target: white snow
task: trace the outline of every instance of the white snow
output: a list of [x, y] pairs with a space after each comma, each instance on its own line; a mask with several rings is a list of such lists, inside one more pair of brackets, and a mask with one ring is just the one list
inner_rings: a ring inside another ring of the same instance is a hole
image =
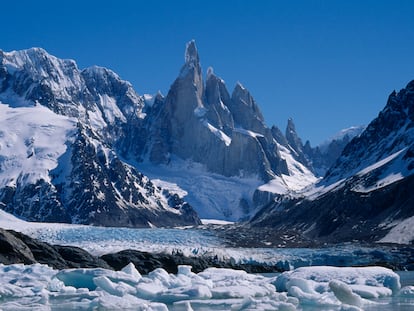
[[[40, 48], [33, 48], [25, 50], [8, 52], [5, 52], [3, 62], [10, 73], [15, 73], [16, 71], [29, 70], [40, 78], [38, 79], [45, 78], [43, 82], [48, 84], [54, 94], [63, 99], [70, 100], [70, 96], [68, 90], [72, 88], [76, 88], [81, 89], [81, 78], [75, 62], [72, 60], [59, 59], [49, 54], [44, 50]], [[28, 88], [27, 92], [31, 90]]]
[[404, 149], [398, 151], [383, 159], [373, 164], [366, 167], [357, 173], [356, 175], [361, 176], [365, 175], [383, 166], [393, 160], [397, 157], [404, 151], [406, 150], [406, 148], [402, 148]]
[[259, 191], [268, 192], [278, 194], [285, 194], [289, 192], [288, 186], [287, 185], [283, 178], [279, 178], [281, 177], [270, 180], [268, 183], [262, 185], [259, 187], [258, 188]]
[[229, 146], [231, 143], [231, 138], [222, 131], [218, 129], [205, 120], [203, 123], [216, 137], [217, 137], [227, 146]]
[[344, 183], [345, 179], [342, 179], [334, 183], [328, 185], [322, 184], [318, 184], [314, 186], [311, 186], [307, 188], [303, 189], [302, 195], [303, 195], [309, 200], [314, 200], [332, 190], [335, 189], [337, 190], [344, 186]]
[[175, 183], [171, 183], [164, 180], [158, 179], [152, 179], [153, 184], [160, 188], [168, 190], [170, 193], [175, 194], [182, 198], [188, 195], [188, 192], [182, 189]]
[[[357, 176], [361, 179], [354, 183], [352, 190], [361, 193], [367, 193], [382, 188], [400, 180], [414, 173], [406, 168], [407, 163], [403, 158], [407, 148], [404, 148], [372, 164], [365, 167], [362, 165], [360, 166], [364, 168], [356, 172], [353, 176]], [[319, 184], [315, 184], [315, 186], [304, 187], [300, 194], [310, 200], [314, 200], [330, 191], [335, 189], [337, 190], [344, 186], [347, 179], [347, 177], [327, 184], [323, 181]], [[373, 183], [364, 184], [366, 183], [364, 176], [370, 174], [377, 170], [380, 172]]]
[[408, 170], [406, 161], [404, 158], [405, 152], [407, 148], [403, 148], [389, 156], [369, 166], [357, 173], [357, 175], [361, 177], [374, 171], [380, 169], [379, 175], [372, 184], [364, 185], [360, 183], [355, 185], [353, 188], [354, 191], [363, 193], [367, 193], [381, 188], [389, 185], [403, 179], [409, 175], [413, 174], [413, 170]]
[[263, 137], [263, 135], [259, 133], [254, 132], [249, 130], [247, 130], [243, 128], [236, 128], [235, 127], [234, 132], [241, 133], [241, 134], [249, 136], [254, 138], [259, 137]]
[[144, 94], [143, 97], [145, 104], [146, 105], [150, 107], [152, 107], [154, 103], [155, 99], [155, 96], [150, 94]]
[[382, 238], [382, 239], [378, 241], [384, 243], [389, 243], [408, 244], [414, 241], [414, 216], [407, 218], [396, 224], [394, 224], [394, 227], [390, 230], [386, 236]]
[[305, 189], [315, 184], [318, 179], [312, 172], [303, 165], [294, 159], [290, 151], [285, 147], [279, 144], [278, 143], [278, 148], [282, 158], [286, 161], [290, 174], [291, 175], [286, 175], [282, 174], [282, 177], [278, 177], [259, 187], [258, 190], [278, 194], [285, 194], [289, 193], [293, 195], [301, 193]]
[[218, 225], [225, 225], [234, 224], [234, 222], [221, 220], [215, 219], [201, 219], [202, 224], [207, 225], [211, 224]]
[[99, 95], [100, 101], [100, 105], [102, 106], [103, 112], [106, 118], [110, 124], [112, 124], [118, 119], [122, 121], [122, 122], [126, 122], [127, 121], [125, 117], [121, 111], [120, 110], [115, 99], [115, 98], [109, 96], [105, 94], [103, 95]]
[[0, 182], [0, 187], [9, 186], [15, 186], [18, 181], [23, 184], [28, 183], [34, 183], [38, 180], [43, 179], [46, 181], [50, 181], [49, 172], [57, 167], [59, 157], [63, 155], [68, 147], [65, 144], [74, 132], [76, 124], [75, 120], [64, 116], [57, 115], [43, 106], [39, 106], [12, 108], [5, 104], [0, 103], [0, 122], [2, 126], [0, 133], [0, 171], [2, 172]]
[[200, 218], [213, 219], [218, 219], [230, 221], [235, 221], [248, 216], [254, 212], [253, 209], [246, 211], [240, 206], [240, 202], [243, 198], [252, 206], [251, 199], [255, 190], [262, 182], [258, 178], [250, 177], [252, 178], [226, 177], [222, 175], [209, 172], [200, 164], [189, 161], [185, 161], [178, 158], [174, 158], [170, 165], [154, 165], [149, 162], [134, 164], [142, 173], [154, 180], [163, 180], [154, 182], [160, 186], [163, 182], [176, 185], [183, 191], [188, 194], [184, 197], [197, 212]]

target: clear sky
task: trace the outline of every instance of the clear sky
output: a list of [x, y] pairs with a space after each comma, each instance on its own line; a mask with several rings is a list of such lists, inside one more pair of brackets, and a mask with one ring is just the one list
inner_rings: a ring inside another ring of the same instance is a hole
[[184, 61], [185, 42], [196, 39], [204, 74], [211, 65], [217, 74], [225, 80], [230, 92], [238, 80], [248, 88], [261, 108], [268, 126], [275, 124], [284, 131], [288, 117], [293, 117], [300, 136], [315, 145], [344, 128], [369, 123], [384, 106], [391, 91], [403, 88], [414, 76], [414, 1], [348, 0], [304, 1], [248, 0], [230, 1], [223, 0], [195, 1], [140, 1], [95, 1], [79, 0], [63, 1], [22, 0], [18, 1], [1, 1], [0, 6], [1, 17], [0, 49], [7, 51], [37, 46], [60, 58], [70, 58], [76, 60], [80, 68], [95, 65], [108, 67], [133, 84], [138, 94], [161, 92], [166, 94]]

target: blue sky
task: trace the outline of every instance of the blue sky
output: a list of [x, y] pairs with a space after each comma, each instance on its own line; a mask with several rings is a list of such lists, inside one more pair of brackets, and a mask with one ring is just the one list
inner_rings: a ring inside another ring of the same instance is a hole
[[275, 124], [284, 131], [288, 117], [293, 117], [300, 136], [315, 145], [345, 127], [369, 123], [384, 106], [391, 91], [403, 88], [414, 76], [414, 1], [353, 1], [293, 1], [215, 1], [122, 1], [34, 1], [23, 0], [1, 2], [1, 22], [0, 49], [7, 51], [37, 46], [60, 58], [70, 58], [76, 60], [80, 68], [95, 65], [108, 67], [133, 84], [139, 94], [161, 91], [165, 94], [176, 77], [183, 62], [185, 43], [192, 39], [196, 40], [204, 73], [209, 65], [225, 80], [230, 92], [238, 80], [248, 88], [262, 109], [267, 125]]

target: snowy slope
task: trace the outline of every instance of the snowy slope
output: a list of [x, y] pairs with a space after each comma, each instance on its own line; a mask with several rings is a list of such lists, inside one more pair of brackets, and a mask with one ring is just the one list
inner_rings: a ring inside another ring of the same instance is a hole
[[33, 184], [42, 179], [50, 183], [51, 179], [49, 172], [57, 167], [59, 159], [65, 152], [67, 148], [66, 143], [70, 141], [76, 130], [76, 119], [64, 116], [57, 115], [48, 109], [39, 105], [30, 107], [18, 108], [12, 108], [7, 105], [0, 102], [0, 122], [1, 126], [0, 133], [0, 189], [6, 186], [15, 187], [18, 183], [23, 186], [29, 184]]

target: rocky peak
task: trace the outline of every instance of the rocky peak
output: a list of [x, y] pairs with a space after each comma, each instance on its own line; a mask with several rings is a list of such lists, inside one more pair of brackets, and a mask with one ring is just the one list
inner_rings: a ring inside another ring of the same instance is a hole
[[31, 74], [36, 80], [49, 79], [56, 83], [58, 83], [65, 79], [71, 79], [73, 83], [78, 82], [77, 77], [78, 69], [76, 64], [73, 60], [65, 59], [59, 59], [47, 53], [44, 49], [38, 48], [29, 48], [31, 49], [9, 52], [4, 54], [3, 64], [11, 74], [24, 71]]
[[183, 79], [190, 75], [197, 87], [203, 86], [202, 85], [201, 66], [199, 57], [195, 42], [195, 40], [191, 40], [193, 41], [188, 42], [186, 46], [185, 55], [185, 63], [181, 69], [179, 78]]
[[265, 125], [263, 116], [258, 106], [253, 97], [247, 89], [238, 81], [232, 93], [231, 99], [231, 104], [229, 108], [233, 115], [235, 126], [250, 130], [257, 133], [264, 134], [267, 130]]
[[198, 51], [196, 47], [195, 40], [191, 40], [191, 41], [187, 43], [185, 53], [185, 60], [186, 64], [193, 64], [197, 66], [199, 65], [199, 58]]
[[232, 94], [232, 99], [250, 108], [256, 118], [261, 121], [265, 121], [264, 120], [263, 116], [259, 108], [254, 99], [250, 93], [247, 88], [246, 88], [239, 82], [237, 82]]
[[294, 122], [292, 118], [289, 118], [288, 121], [285, 134], [287, 140], [289, 144], [297, 153], [301, 153], [303, 149], [303, 145], [301, 140], [296, 131], [296, 128]]
[[231, 104], [231, 99], [226, 87], [224, 80], [215, 75], [212, 67], [209, 67], [207, 71], [206, 85], [205, 90], [205, 97], [207, 112], [206, 117], [211, 124], [220, 129], [230, 129], [234, 127], [233, 118], [229, 109], [228, 108]]
[[271, 128], [271, 132], [274, 139], [280, 144], [286, 147], [288, 147], [288, 143], [286, 138], [282, 132], [277, 126], [273, 125]]
[[[197, 98], [201, 98], [202, 97], [204, 89], [201, 66], [199, 61], [199, 57], [197, 49], [194, 40], [187, 43], [185, 53], [185, 62], [180, 71], [180, 74], [172, 86], [172, 90], [176, 90], [180, 88], [185, 88], [192, 93], [195, 88]], [[198, 106], [202, 106], [199, 101]]]

